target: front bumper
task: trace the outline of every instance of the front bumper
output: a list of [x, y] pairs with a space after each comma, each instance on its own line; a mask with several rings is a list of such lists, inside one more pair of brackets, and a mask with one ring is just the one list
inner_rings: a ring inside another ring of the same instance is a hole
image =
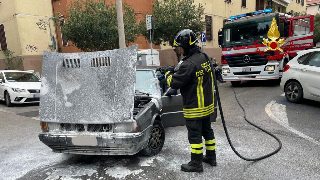
[[63, 153], [75, 154], [94, 155], [132, 155], [137, 153], [147, 146], [152, 126], [150, 126], [143, 131], [138, 133], [112, 133], [108, 132], [92, 133], [84, 133], [86, 134], [78, 133], [53, 133], [43, 132], [39, 134], [39, 139], [45, 144], [51, 148], [54, 152]]
[[28, 103], [39, 103], [40, 101], [40, 93], [36, 93], [22, 92], [13, 92], [13, 90], [10, 94], [11, 103], [19, 104]]
[[[279, 77], [281, 77], [279, 70], [279, 66], [278, 68], [279, 63], [268, 63], [267, 65], [257, 66], [239, 67], [235, 67], [223, 66], [222, 69], [229, 68], [230, 72], [228, 73], [223, 73], [222, 76], [224, 81], [233, 81], [252, 80], [262, 80], [275, 79], [279, 79]], [[266, 66], [271, 66], [269, 65], [273, 65], [275, 66], [275, 70], [273, 71], [266, 71], [264, 70]], [[248, 70], [249, 67], [250, 69], [250, 71], [245, 71], [243, 70]]]

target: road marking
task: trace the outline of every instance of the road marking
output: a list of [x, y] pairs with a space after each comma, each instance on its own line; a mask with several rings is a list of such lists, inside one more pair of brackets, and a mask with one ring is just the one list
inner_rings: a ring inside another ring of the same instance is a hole
[[281, 107], [286, 105], [282, 105], [282, 106], [274, 101], [274, 100], [272, 101], [266, 105], [265, 110], [265, 111], [272, 120], [273, 120], [284, 127], [290, 131], [303, 138], [315, 144], [320, 146], [320, 142], [308, 136], [289, 126], [288, 119], [286, 116], [286, 112], [280, 112], [284, 110], [282, 109], [277, 112], [276, 110], [276, 115], [280, 114], [282, 115], [276, 116], [275, 116], [273, 112], [271, 110], [272, 106]]

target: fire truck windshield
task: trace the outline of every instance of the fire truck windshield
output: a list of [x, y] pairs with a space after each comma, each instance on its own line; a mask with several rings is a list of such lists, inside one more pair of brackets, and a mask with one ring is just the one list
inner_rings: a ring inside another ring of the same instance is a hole
[[243, 22], [243, 21], [238, 23], [236, 22], [231, 23], [224, 26], [224, 30], [223, 34], [224, 38], [223, 42], [223, 46], [226, 47], [240, 46], [253, 44], [256, 41], [262, 41], [263, 38], [267, 38], [267, 34], [271, 25], [272, 19], [269, 18], [267, 19], [252, 20]]

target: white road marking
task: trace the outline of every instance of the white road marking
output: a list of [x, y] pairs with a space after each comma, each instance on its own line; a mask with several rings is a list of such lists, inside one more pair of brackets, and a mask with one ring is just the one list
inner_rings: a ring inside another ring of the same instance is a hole
[[[320, 146], [320, 142], [308, 136], [289, 126], [288, 119], [286, 115], [285, 108], [283, 113], [283, 108], [280, 104], [276, 103], [274, 100], [272, 101], [266, 105], [265, 110], [265, 111], [272, 120], [273, 120], [284, 127], [290, 131], [307, 140], [315, 144]], [[280, 108], [278, 107], [282, 108], [281, 110], [275, 111], [275, 113], [273, 113], [275, 107], [276, 108]], [[284, 104], [283, 106], [285, 106]], [[274, 108], [273, 107], [274, 105]]]

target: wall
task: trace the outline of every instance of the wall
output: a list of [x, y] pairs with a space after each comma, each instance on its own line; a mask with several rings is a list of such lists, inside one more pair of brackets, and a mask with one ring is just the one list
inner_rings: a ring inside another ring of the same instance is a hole
[[304, 6], [301, 5], [301, 0], [300, 0], [300, 4], [296, 3], [296, 0], [290, 0], [290, 2], [286, 10], [288, 11], [286, 12], [290, 12], [292, 10], [295, 12], [302, 12], [300, 13], [306, 12], [306, 0], [304, 0]]
[[305, 7], [307, 8], [307, 14], [315, 15], [319, 13], [319, 5], [314, 5], [312, 6]]

